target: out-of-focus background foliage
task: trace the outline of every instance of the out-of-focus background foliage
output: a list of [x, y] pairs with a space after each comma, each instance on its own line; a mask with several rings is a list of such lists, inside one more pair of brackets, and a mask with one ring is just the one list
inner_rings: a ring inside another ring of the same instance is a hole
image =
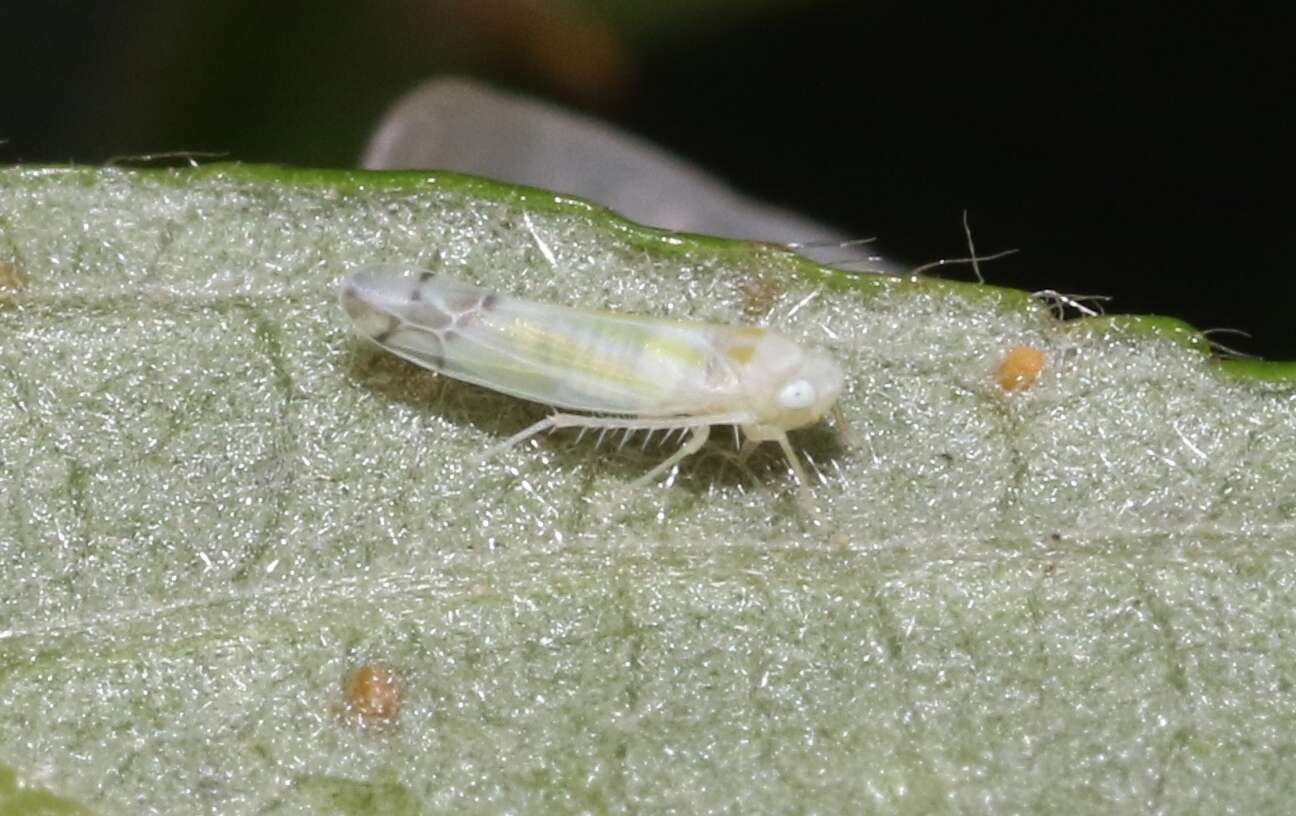
[[798, 0], [394, 0], [261, 3], [245, 0], [49, 3], [7, 3], [0, 54], [0, 162], [102, 162], [115, 156], [176, 150], [215, 151], [234, 159], [352, 167], [379, 117], [398, 96], [425, 78], [448, 73], [468, 75], [604, 118], [708, 168], [746, 192], [858, 235], [877, 235], [888, 257], [912, 265], [964, 252], [960, 215], [966, 208], [981, 252], [1018, 247], [1020, 254], [985, 268], [991, 282], [1115, 296], [1116, 311], [1172, 313], [1202, 327], [1249, 330], [1254, 337], [1219, 336], [1232, 347], [1276, 358], [1296, 358], [1290, 312], [1296, 304], [1296, 224], [1282, 172], [1296, 138], [1289, 124], [1291, 16], [1227, 6], [1097, 8], [1041, 4], [1014, 14], [988, 6]]

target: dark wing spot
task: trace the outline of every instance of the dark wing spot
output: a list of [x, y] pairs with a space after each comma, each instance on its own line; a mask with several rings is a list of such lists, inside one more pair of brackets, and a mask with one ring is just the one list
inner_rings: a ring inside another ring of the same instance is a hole
[[387, 342], [401, 327], [401, 321], [397, 318], [393, 316], [388, 316], [388, 325], [380, 332], [371, 338], [376, 342], [382, 344]]

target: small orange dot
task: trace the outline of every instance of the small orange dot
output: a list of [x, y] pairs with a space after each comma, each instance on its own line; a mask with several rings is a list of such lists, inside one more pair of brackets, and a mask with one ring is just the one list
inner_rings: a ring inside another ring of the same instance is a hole
[[378, 664], [365, 664], [349, 672], [343, 680], [343, 692], [346, 711], [363, 719], [390, 720], [397, 715], [400, 704], [400, 686], [398, 676], [390, 670]]
[[1045, 356], [1043, 352], [1031, 346], [1019, 345], [1010, 349], [999, 362], [996, 374], [997, 383], [1006, 391], [1018, 391], [1027, 389], [1033, 385], [1045, 365]]

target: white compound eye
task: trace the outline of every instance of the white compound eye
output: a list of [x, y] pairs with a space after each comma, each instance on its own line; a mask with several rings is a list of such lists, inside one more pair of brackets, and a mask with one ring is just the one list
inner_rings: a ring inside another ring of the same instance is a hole
[[788, 409], [801, 409], [810, 407], [814, 404], [816, 396], [815, 388], [807, 381], [803, 379], [794, 381], [786, 385], [779, 391], [777, 399], [781, 407]]

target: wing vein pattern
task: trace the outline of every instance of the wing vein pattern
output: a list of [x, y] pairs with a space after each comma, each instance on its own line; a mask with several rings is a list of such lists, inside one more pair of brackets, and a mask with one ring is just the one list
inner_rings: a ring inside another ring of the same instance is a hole
[[724, 351], [726, 333], [761, 331], [573, 308], [508, 297], [452, 278], [425, 274], [414, 276], [377, 275], [368, 279], [382, 284], [365, 286], [359, 274], [343, 293], [343, 304], [366, 336], [399, 356], [452, 377], [525, 399], [574, 410], [597, 413], [668, 417], [730, 412], [743, 401], [739, 379]]

